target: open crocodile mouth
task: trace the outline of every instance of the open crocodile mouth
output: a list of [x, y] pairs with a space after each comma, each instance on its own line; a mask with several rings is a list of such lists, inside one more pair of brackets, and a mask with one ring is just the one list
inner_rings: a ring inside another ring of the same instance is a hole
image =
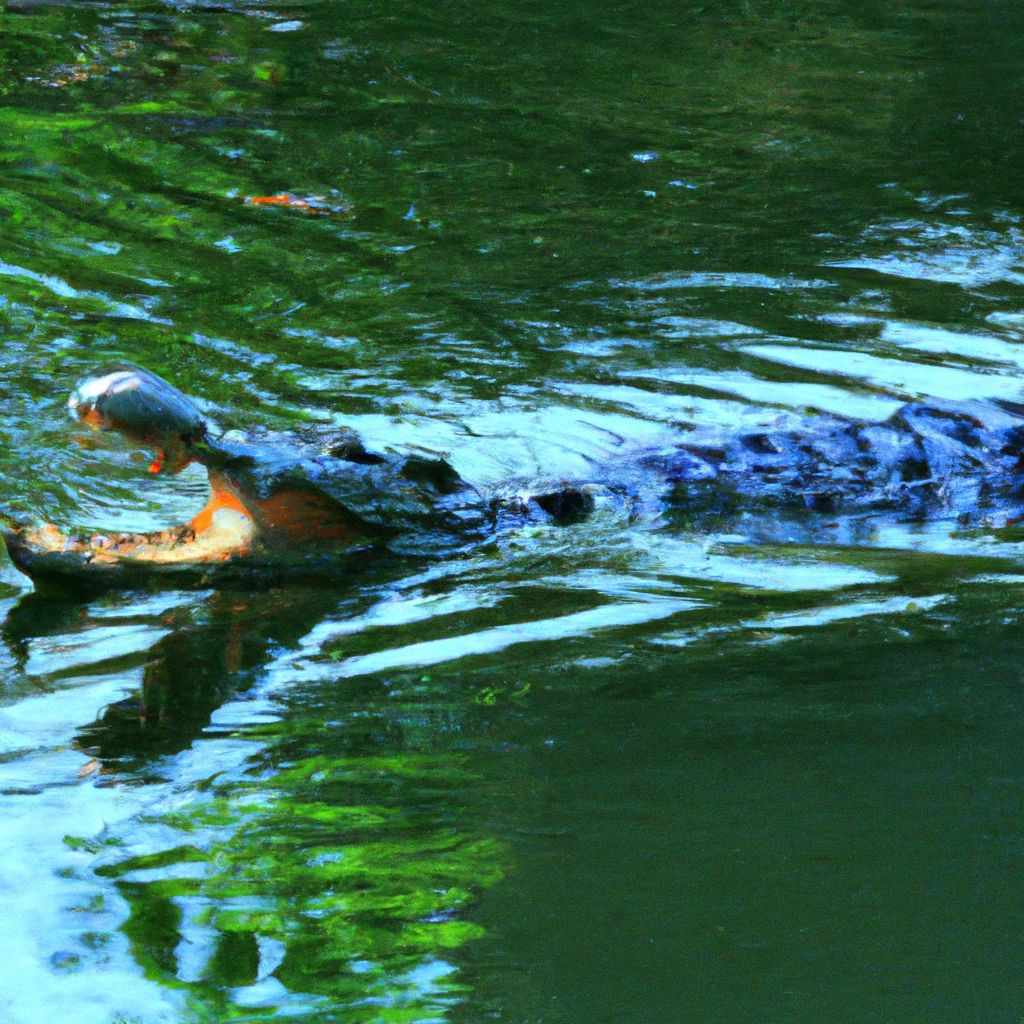
[[65, 532], [52, 523], [26, 524], [8, 519], [0, 529], [11, 559], [17, 567], [31, 577], [51, 575], [121, 574], [133, 568], [150, 570], [191, 568], [209, 570], [250, 557], [259, 545], [259, 530], [254, 516], [236, 494], [211, 480], [211, 496], [203, 510], [186, 523], [150, 532]]
[[245, 511], [226, 505], [214, 509], [212, 501], [200, 514], [188, 523], [148, 533], [113, 533], [95, 532], [87, 534], [66, 533], [54, 524], [30, 525], [11, 523], [1, 531], [10, 556], [17, 567], [31, 576], [52, 572], [80, 573], [86, 570], [100, 571], [142, 567], [156, 568], [211, 567], [251, 555], [257, 535], [254, 519]]
[[[122, 575], [128, 569], [211, 569], [249, 557], [259, 545], [260, 529], [258, 510], [250, 506], [228, 479], [209, 469], [210, 497], [205, 507], [187, 523], [147, 533], [102, 532], [69, 533], [50, 523], [26, 523], [10, 516], [0, 517], [0, 531], [14, 565], [31, 577], [76, 575]], [[125, 367], [85, 382], [71, 396], [67, 405], [78, 420], [96, 429], [117, 431], [157, 452], [148, 470], [152, 473], [175, 473], [199, 458], [192, 444], [205, 436], [208, 422], [190, 400], [156, 376], [135, 367]]]

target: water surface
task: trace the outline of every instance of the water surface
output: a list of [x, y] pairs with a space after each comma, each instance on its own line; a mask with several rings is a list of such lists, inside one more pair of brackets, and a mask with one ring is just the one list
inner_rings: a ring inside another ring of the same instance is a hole
[[[372, 561], [326, 585], [37, 595], [6, 562], [0, 573], [1, 1018], [13, 1024], [254, 1021], [648, 1022], [1007, 1021], [1021, 1017], [1022, 849], [1021, 531], [889, 518], [866, 528], [823, 524], [813, 537], [760, 508], [694, 517], [683, 505], [633, 525], [612, 510], [572, 527], [530, 526], [456, 558]], [[654, 4], [101, 3], [13, 1], [0, 17], [0, 503], [83, 528], [149, 529], [190, 514], [204, 496], [201, 475], [149, 479], [146, 454], [74, 431], [63, 407], [69, 389], [100, 363], [129, 359], [163, 374], [237, 425], [351, 424], [379, 443], [443, 450], [470, 480], [576, 472], [628, 446], [661, 446], [691, 429], [764, 430], [819, 412], [880, 421], [911, 399], [1019, 401], [1022, 364], [1022, 9], [1011, 2], [808, 3], [789, 0]]]

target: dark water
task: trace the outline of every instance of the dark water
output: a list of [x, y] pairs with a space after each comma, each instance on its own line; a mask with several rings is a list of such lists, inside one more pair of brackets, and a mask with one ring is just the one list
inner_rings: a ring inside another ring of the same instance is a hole
[[[851, 545], [840, 527], [822, 528], [821, 545], [743, 543], [761, 525], [740, 510], [709, 526], [681, 508], [660, 523], [625, 524], [611, 512], [570, 528], [531, 527], [460, 559], [365, 565], [328, 587], [37, 595], [6, 562], [0, 578], [0, 904], [0, 1020], [11, 1024], [216, 1021], [415, 1022], [1016, 1022], [1024, 1012], [1023, 536], [1017, 528], [955, 531], [950, 524], [889, 521]], [[441, 448], [472, 479], [571, 471], [620, 444], [659, 444], [696, 424], [755, 429], [813, 409], [881, 420], [907, 399], [1021, 397], [1024, 9], [1011, 1], [574, 3], [12, 3], [0, 18], [0, 475], [0, 499], [63, 523], [145, 529], [191, 514], [204, 492], [201, 478], [149, 479], [143, 454], [74, 434], [62, 406], [70, 386], [100, 363], [125, 358], [155, 369], [241, 423], [348, 422], [381, 442]], [[310, 206], [246, 203], [285, 192]]]

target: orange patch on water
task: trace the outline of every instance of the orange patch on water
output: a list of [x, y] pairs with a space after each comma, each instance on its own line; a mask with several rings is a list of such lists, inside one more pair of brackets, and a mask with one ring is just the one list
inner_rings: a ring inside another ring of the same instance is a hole
[[282, 193], [274, 195], [249, 197], [246, 201], [248, 205], [265, 206], [282, 206], [300, 209], [310, 213], [318, 213], [323, 212], [323, 201], [317, 197], [312, 201], [295, 196], [289, 193]]
[[285, 192], [272, 195], [258, 196], [250, 196], [244, 200], [246, 205], [284, 207], [300, 210], [312, 216], [318, 216], [339, 215], [349, 213], [351, 208], [347, 202], [332, 202], [323, 196], [301, 196]]

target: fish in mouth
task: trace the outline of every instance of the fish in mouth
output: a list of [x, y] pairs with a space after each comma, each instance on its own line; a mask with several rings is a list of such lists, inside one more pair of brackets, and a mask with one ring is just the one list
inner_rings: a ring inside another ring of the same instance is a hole
[[207, 576], [243, 568], [327, 564], [341, 553], [367, 549], [406, 526], [443, 527], [450, 516], [439, 505], [465, 487], [443, 460], [367, 452], [354, 434], [334, 430], [328, 435], [220, 432], [214, 421], [183, 393], [155, 374], [136, 366], [119, 366], [81, 383], [68, 399], [68, 407], [80, 422], [99, 430], [114, 430], [155, 453], [148, 470], [154, 474], [176, 474], [194, 462], [207, 468], [210, 491], [207, 505], [186, 523], [148, 533], [66, 533], [52, 523], [29, 523], [8, 515], [0, 516], [0, 531], [14, 565], [34, 579], [86, 576], [98, 581], [143, 573], [198, 573]]

